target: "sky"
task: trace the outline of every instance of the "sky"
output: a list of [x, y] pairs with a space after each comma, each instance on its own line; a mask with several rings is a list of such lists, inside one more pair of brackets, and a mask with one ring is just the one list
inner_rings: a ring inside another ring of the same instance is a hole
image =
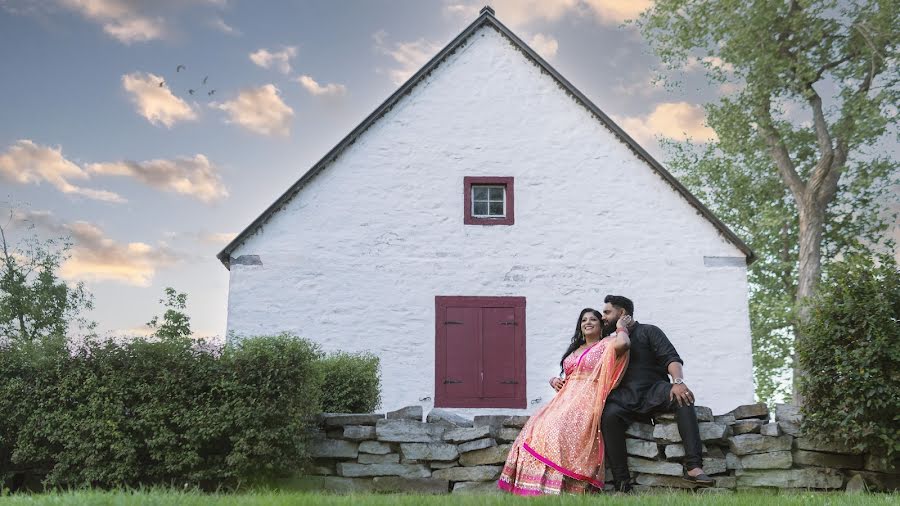
[[[188, 294], [188, 309], [195, 335], [224, 336], [226, 320], [228, 272], [214, 255], [419, 68], [477, 17], [486, 0], [334, 0], [330, 1], [150, 0], [0, 0], [0, 208], [4, 225], [12, 215], [12, 240], [22, 240], [27, 222], [42, 234], [72, 237], [72, 256], [60, 269], [65, 280], [84, 281], [96, 304], [90, 315], [101, 333], [143, 334], [151, 317], [162, 312], [158, 301], [169, 286]], [[490, 3], [502, 21], [660, 160], [666, 160], [659, 139], [709, 139], [715, 135], [704, 123], [703, 104], [729, 92], [728, 86], [707, 85], [699, 63], [677, 73], [683, 85], [673, 91], [653, 79], [664, 71], [635, 27], [622, 23], [646, 8], [650, 0], [495, 0]]]

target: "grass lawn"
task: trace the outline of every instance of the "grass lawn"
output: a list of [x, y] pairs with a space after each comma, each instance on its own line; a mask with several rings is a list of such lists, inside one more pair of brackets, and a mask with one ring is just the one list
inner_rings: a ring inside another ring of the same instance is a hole
[[846, 495], [842, 493], [817, 493], [805, 492], [770, 494], [766, 493], [700, 494], [680, 492], [658, 493], [623, 497], [610, 495], [521, 498], [507, 495], [456, 495], [434, 496], [410, 495], [379, 495], [371, 494], [342, 496], [311, 493], [261, 492], [230, 494], [218, 494], [184, 493], [168, 491], [150, 491], [146, 492], [82, 492], [0, 496], [0, 506], [49, 505], [104, 505], [115, 506], [170, 505], [203, 506], [207, 505], [274, 506], [286, 505], [361, 506], [442, 506], [573, 505], [609, 504], [613, 505], [686, 506], [704, 505], [739, 506], [774, 505], [782, 506], [819, 505], [845, 505], [849, 506], [876, 505], [897, 505], [900, 501], [900, 495]]

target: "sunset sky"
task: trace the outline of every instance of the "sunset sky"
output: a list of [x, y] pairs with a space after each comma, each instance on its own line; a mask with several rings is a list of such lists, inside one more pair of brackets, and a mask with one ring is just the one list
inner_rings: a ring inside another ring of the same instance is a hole
[[[159, 308], [157, 301], [168, 285], [186, 293], [195, 332], [206, 337], [225, 333], [228, 275], [214, 255], [425, 62], [476, 18], [485, 1], [435, 0], [387, 1], [91, 0], [0, 0], [0, 112], [0, 192], [5, 222], [13, 212], [13, 239], [23, 237], [23, 219], [45, 235], [71, 235], [75, 245], [72, 258], [61, 269], [66, 280], [84, 280], [95, 297], [94, 319], [102, 332], [140, 333]], [[684, 84], [675, 92], [652, 82], [660, 66], [635, 28], [621, 25], [647, 5], [645, 1], [591, 0], [493, 0], [497, 16], [660, 160], [665, 161], [656, 137], [707, 139], [714, 134], [704, 126], [702, 104], [730, 91], [727, 86], [706, 86], [701, 65], [689, 66], [677, 75]]]

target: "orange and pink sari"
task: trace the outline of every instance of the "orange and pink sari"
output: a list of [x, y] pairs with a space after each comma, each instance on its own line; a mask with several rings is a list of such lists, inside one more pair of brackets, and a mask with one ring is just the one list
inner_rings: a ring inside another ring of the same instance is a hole
[[600, 419], [608, 394], [619, 383], [628, 363], [628, 352], [617, 358], [612, 343], [613, 339], [608, 337], [601, 340], [577, 356], [573, 353], [565, 359], [563, 364], [567, 380], [563, 387], [548, 404], [535, 413], [524, 426], [511, 449], [498, 483], [498, 488], [519, 495], [529, 495], [571, 493], [585, 493], [591, 486], [601, 490], [604, 485], [604, 445], [600, 430]]

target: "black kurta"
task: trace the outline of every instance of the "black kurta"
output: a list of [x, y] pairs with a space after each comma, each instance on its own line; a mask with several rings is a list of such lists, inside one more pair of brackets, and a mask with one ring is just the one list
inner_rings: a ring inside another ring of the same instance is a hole
[[673, 362], [684, 364], [676, 350], [662, 330], [655, 326], [636, 322], [630, 333], [630, 360], [626, 371], [618, 387], [610, 393], [608, 400], [638, 415], [648, 416], [670, 410], [669, 398], [671, 387], [667, 372], [668, 365]]

